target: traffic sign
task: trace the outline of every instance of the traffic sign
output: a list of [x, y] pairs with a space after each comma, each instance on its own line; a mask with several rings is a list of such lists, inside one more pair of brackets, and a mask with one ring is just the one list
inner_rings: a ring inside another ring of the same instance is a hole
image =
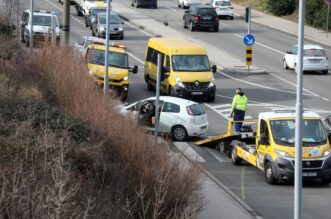
[[331, 0], [324, 0], [326, 4], [331, 4]]
[[255, 38], [252, 34], [248, 34], [244, 36], [243, 41], [244, 39], [244, 44], [247, 46], [252, 46], [255, 42]]

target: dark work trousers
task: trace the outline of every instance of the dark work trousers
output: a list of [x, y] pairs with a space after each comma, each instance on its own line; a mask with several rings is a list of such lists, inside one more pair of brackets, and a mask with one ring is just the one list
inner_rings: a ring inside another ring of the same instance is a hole
[[[245, 115], [245, 111], [235, 109], [234, 112], [234, 121], [244, 121]], [[235, 132], [240, 132], [242, 126], [242, 122], [236, 122], [235, 125]]]

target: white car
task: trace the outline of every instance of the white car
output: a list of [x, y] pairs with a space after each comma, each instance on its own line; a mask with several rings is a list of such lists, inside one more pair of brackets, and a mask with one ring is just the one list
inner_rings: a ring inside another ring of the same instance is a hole
[[[321, 46], [317, 45], [304, 45], [303, 60], [303, 71], [320, 71], [324, 74], [328, 74], [328, 58], [325, 51]], [[286, 53], [283, 59], [283, 65], [284, 69], [294, 69], [297, 73], [298, 53], [298, 47], [299, 46], [295, 45], [288, 51]]]
[[212, 0], [211, 3], [211, 4], [215, 9], [216, 12], [219, 17], [229, 17], [232, 21], [234, 17], [234, 13], [233, 8], [231, 4], [230, 0]]
[[188, 8], [192, 5], [196, 5], [203, 4], [203, 1], [201, 0], [178, 0], [178, 7], [180, 7], [184, 9], [187, 9]]
[[[167, 133], [171, 134], [174, 140], [179, 141], [183, 141], [191, 136], [200, 136], [206, 134], [208, 126], [208, 117], [206, 113], [201, 105], [195, 102], [188, 100], [180, 98], [167, 96], [160, 96], [160, 106], [159, 110], [160, 114], [159, 131], [163, 133]], [[146, 105], [151, 104], [155, 104], [156, 97], [153, 97], [141, 100], [126, 106], [120, 107], [120, 112], [124, 114], [128, 114], [134, 121], [141, 124], [145, 122], [141, 120], [145, 118], [144, 115], [144, 110]]]

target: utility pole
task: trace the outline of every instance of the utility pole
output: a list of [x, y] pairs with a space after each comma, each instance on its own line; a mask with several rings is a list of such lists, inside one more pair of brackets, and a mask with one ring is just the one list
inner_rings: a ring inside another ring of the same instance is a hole
[[70, 0], [64, 0], [63, 9], [63, 22], [62, 29], [63, 33], [64, 45], [67, 46], [69, 45], [70, 37]]
[[109, 83], [108, 79], [109, 59], [108, 61], [109, 53], [109, 28], [110, 18], [111, 0], [107, 0], [107, 6], [106, 13], [107, 11], [106, 18], [106, 40], [105, 57], [105, 65], [104, 82], [104, 89], [103, 87], [104, 94], [106, 94], [109, 88], [108, 82]]
[[303, 106], [302, 96], [303, 84], [303, 57], [304, 35], [304, 27], [305, 5], [305, 0], [299, 0], [299, 14], [298, 37], [298, 65], [296, 70], [297, 72], [297, 86], [296, 109], [295, 132], [295, 173], [294, 202], [295, 200], [294, 207], [294, 219], [302, 219], [302, 140]]
[[34, 41], [33, 30], [33, 25], [34, 9], [34, 0], [31, 0], [30, 5], [31, 16], [30, 23], [31, 21], [30, 28], [30, 36], [29, 34], [30, 45], [31, 51], [33, 48]]
[[161, 59], [161, 55], [162, 54], [158, 53], [157, 58], [157, 78], [156, 91], [156, 95], [155, 112], [155, 130], [154, 135], [156, 144], [158, 141], [159, 123], [159, 102], [160, 92], [161, 74], [161, 65], [162, 67]]

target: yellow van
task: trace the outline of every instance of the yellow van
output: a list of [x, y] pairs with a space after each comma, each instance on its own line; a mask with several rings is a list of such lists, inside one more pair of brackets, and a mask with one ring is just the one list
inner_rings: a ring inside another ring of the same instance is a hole
[[[138, 70], [138, 66], [134, 65], [133, 68], [129, 67], [128, 55], [124, 46], [115, 44], [109, 47], [109, 63], [108, 73], [109, 87], [117, 92], [121, 100], [125, 101], [127, 97], [129, 88], [129, 71], [135, 74]], [[105, 63], [105, 50], [106, 48], [103, 42], [93, 42], [87, 47], [87, 51], [85, 57], [90, 75], [92, 75], [96, 83], [100, 85], [104, 85]]]
[[215, 100], [215, 96], [216, 88], [213, 74], [217, 69], [215, 65], [211, 66], [205, 49], [201, 46], [188, 40], [177, 38], [151, 38], [150, 37], [145, 55], [145, 73], [144, 75], [145, 81], [149, 90], [154, 90], [156, 86], [157, 70], [157, 55], [161, 54], [162, 69], [161, 74], [162, 72], [161, 92], [172, 96], [176, 96], [186, 98], [198, 97], [207, 99], [207, 101], [212, 102]]

